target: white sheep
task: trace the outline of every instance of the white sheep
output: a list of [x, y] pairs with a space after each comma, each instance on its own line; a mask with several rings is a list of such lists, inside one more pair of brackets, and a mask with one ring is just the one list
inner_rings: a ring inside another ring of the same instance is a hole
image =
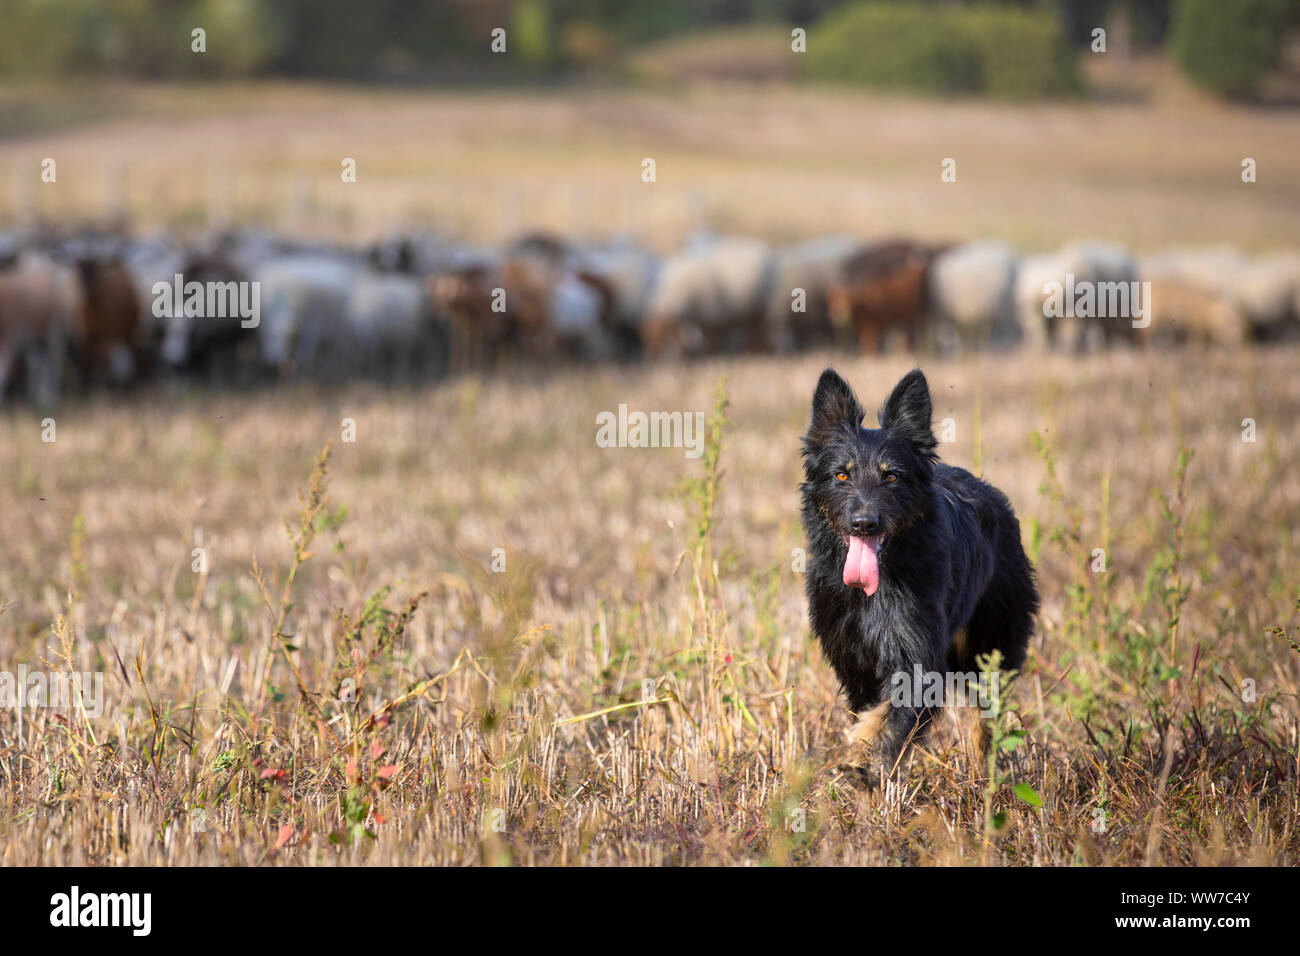
[[981, 345], [1008, 336], [1008, 328], [1014, 326], [1014, 297], [1018, 260], [1015, 252], [1008, 244], [998, 241], [977, 241], [959, 245], [938, 254], [931, 266], [929, 277], [930, 309], [940, 324], [941, 333], [957, 339], [965, 346]]

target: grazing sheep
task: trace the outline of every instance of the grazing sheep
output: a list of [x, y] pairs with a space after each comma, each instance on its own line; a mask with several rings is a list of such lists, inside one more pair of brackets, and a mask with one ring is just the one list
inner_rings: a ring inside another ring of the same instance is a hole
[[880, 352], [894, 333], [902, 333], [909, 349], [915, 349], [920, 343], [928, 306], [928, 275], [931, 259], [940, 250], [901, 240], [887, 240], [868, 247], [848, 259], [828, 291], [831, 320], [839, 325], [851, 325], [861, 353], [872, 354]]
[[546, 363], [557, 351], [556, 329], [550, 318], [554, 288], [555, 259], [545, 252], [525, 250], [508, 255], [501, 267], [496, 287], [502, 290], [504, 297], [497, 300], [504, 306], [510, 330], [509, 344], [515, 356], [537, 363]]
[[831, 320], [829, 301], [830, 291], [849, 259], [865, 250], [862, 241], [851, 237], [835, 236], [804, 241], [784, 247], [775, 253], [774, 277], [766, 315], [768, 340], [776, 351], [783, 353], [832, 345], [835, 340], [835, 330]]
[[[171, 368], [184, 369], [201, 374], [213, 383], [234, 382], [244, 369], [254, 364], [256, 332], [243, 323], [258, 318], [234, 314], [212, 315], [186, 307], [178, 309], [164, 299], [157, 304], [165, 329], [159, 349], [161, 358]], [[249, 280], [247, 275], [226, 252], [189, 254], [179, 269], [184, 289], [194, 282], [205, 290], [212, 288], [220, 288], [226, 304], [252, 304], [252, 290], [245, 285]]]
[[[1037, 348], [1060, 347], [1076, 351], [1096, 348], [1104, 344], [1135, 340], [1134, 320], [1140, 303], [1132, 298], [1137, 290], [1137, 265], [1130, 253], [1116, 244], [1094, 240], [1084, 240], [1065, 245], [1055, 253], [1026, 256], [1020, 261], [1015, 286], [1016, 312], [1026, 341]], [[1075, 306], [1090, 303], [1090, 315], [1073, 315]]]
[[551, 324], [559, 353], [567, 357], [596, 360], [610, 358], [614, 352], [614, 316], [617, 305], [616, 290], [600, 276], [561, 267], [553, 273], [549, 307]]
[[1053, 282], [1061, 282], [1068, 269], [1065, 259], [1057, 253], [1037, 253], [1024, 256], [1019, 260], [1014, 288], [1015, 310], [1023, 341], [1031, 348], [1042, 351], [1054, 343], [1055, 335], [1055, 324], [1053, 319], [1045, 315], [1044, 304], [1047, 297], [1046, 286]]
[[1300, 295], [1300, 257], [1293, 253], [1282, 253], [1251, 259], [1232, 247], [1220, 246], [1193, 250], [1175, 250], [1143, 258], [1141, 268], [1143, 279], [1161, 280], [1167, 295], [1171, 284], [1176, 281], [1189, 289], [1226, 303], [1226, 307], [1215, 310], [1222, 315], [1232, 314], [1228, 328], [1220, 333], [1230, 341], [1236, 336], [1237, 314], [1244, 321], [1246, 335], [1258, 339], [1285, 337], [1300, 329], [1295, 320], [1299, 313], [1297, 300]]
[[350, 290], [357, 271], [352, 263], [322, 254], [292, 255], [266, 263], [256, 274], [255, 281], [260, 283], [260, 314], [257, 332], [262, 362], [283, 374], [314, 374], [337, 378], [351, 370], [356, 353], [356, 347], [348, 317]]
[[170, 323], [170, 308], [166, 305], [155, 310], [155, 285], [159, 282], [171, 284], [176, 274], [183, 272], [186, 261], [186, 253], [182, 246], [164, 234], [129, 241], [123, 246], [121, 262], [129, 273], [141, 311], [140, 320], [153, 354], [160, 354]]
[[653, 254], [625, 243], [578, 250], [573, 260], [574, 268], [590, 281], [603, 283], [611, 296], [613, 349], [618, 357], [632, 357], [640, 348], [640, 327], [656, 283], [660, 266], [659, 260]]
[[1236, 347], [1249, 337], [1249, 324], [1237, 301], [1235, 285], [1246, 263], [1245, 257], [1233, 247], [1172, 250], [1142, 257], [1138, 264], [1139, 277], [1149, 290], [1150, 325], [1140, 333], [1143, 342], [1157, 344], [1202, 343]]
[[1286, 337], [1295, 331], [1296, 299], [1300, 294], [1300, 256], [1288, 252], [1247, 260], [1237, 275], [1233, 286], [1237, 303], [1247, 318], [1254, 336], [1261, 339], [1273, 339]]
[[586, 252], [549, 233], [538, 232], [523, 235], [508, 247], [502, 273], [508, 306], [512, 312], [523, 350], [543, 362], [556, 358], [577, 359], [604, 359], [613, 356], [620, 293], [613, 280], [593, 267]]
[[646, 353], [652, 359], [697, 356], [723, 351], [733, 352], [762, 348], [766, 337], [763, 316], [774, 278], [774, 262], [767, 244], [752, 239], [728, 238], [708, 242], [684, 249], [663, 262], [649, 302], [642, 328], [642, 338]]
[[451, 322], [451, 367], [455, 372], [489, 367], [508, 360], [523, 359], [544, 365], [560, 357], [605, 357], [611, 352], [608, 330], [612, 321], [613, 293], [603, 280], [574, 268], [575, 254], [562, 241], [545, 234], [525, 236], [511, 244], [503, 254], [481, 253], [451, 261], [426, 281], [432, 299]]
[[501, 277], [502, 261], [498, 255], [478, 250], [467, 250], [445, 265], [443, 270], [426, 277], [426, 288], [437, 310], [450, 319], [449, 371], [460, 373], [494, 366], [507, 352], [513, 328], [512, 319], [496, 290], [505, 295]]
[[351, 287], [347, 314], [353, 340], [357, 345], [356, 361], [360, 372], [370, 375], [408, 380], [443, 373], [447, 359], [447, 330], [444, 323], [438, 321], [424, 282], [410, 275], [363, 270], [356, 277]]
[[930, 308], [940, 326], [941, 333], [967, 349], [995, 342], [1013, 341], [1015, 337], [1014, 294], [1017, 265], [1016, 253], [1008, 244], [996, 241], [977, 241], [956, 246], [937, 255], [931, 265], [929, 280]]
[[1189, 282], [1178, 276], [1144, 273], [1143, 281], [1147, 283], [1150, 324], [1142, 333], [1142, 340], [1157, 343], [1176, 343], [1191, 342], [1236, 348], [1248, 339], [1250, 327], [1246, 316], [1232, 297], [1208, 287]]
[[[1084, 320], [1079, 335], [1082, 347], [1094, 349], [1101, 345], [1135, 342], [1135, 320], [1144, 321], [1136, 316], [1142, 305], [1134, 296], [1138, 294], [1136, 260], [1128, 250], [1118, 244], [1094, 240], [1085, 240], [1065, 245], [1064, 251], [1082, 263], [1084, 271], [1096, 286], [1098, 313]], [[1115, 290], [1120, 295], [1112, 295], [1107, 289]]]
[[41, 253], [25, 251], [16, 255], [12, 264], [0, 270], [0, 402], [4, 401], [13, 385], [13, 374], [20, 361], [28, 398], [43, 405], [50, 405], [57, 401], [62, 383], [67, 348], [73, 324], [82, 307], [83, 293], [76, 272]]
[[120, 261], [91, 256], [77, 260], [77, 268], [82, 284], [82, 300], [73, 325], [73, 341], [82, 375], [90, 382], [104, 381], [117, 385], [127, 384], [142, 370], [148, 357], [147, 347], [148, 329], [141, 320], [141, 307], [131, 274]]

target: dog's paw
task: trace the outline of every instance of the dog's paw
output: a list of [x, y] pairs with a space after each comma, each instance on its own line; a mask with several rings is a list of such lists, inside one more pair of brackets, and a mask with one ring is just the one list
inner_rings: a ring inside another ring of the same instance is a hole
[[892, 768], [894, 761], [882, 746], [882, 740], [886, 728], [890, 705], [888, 701], [862, 713], [846, 733], [846, 746], [839, 762], [840, 769], [859, 783], [874, 788]]
[[853, 786], [861, 790], [876, 791], [880, 789], [888, 774], [888, 768], [883, 760], [875, 759], [869, 759], [861, 763], [841, 762], [837, 769]]

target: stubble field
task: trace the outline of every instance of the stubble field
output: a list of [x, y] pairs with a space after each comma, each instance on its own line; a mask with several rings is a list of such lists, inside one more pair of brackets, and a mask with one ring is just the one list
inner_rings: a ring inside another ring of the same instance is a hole
[[[1072, 357], [988, 356], [925, 362], [938, 420], [950, 419], [955, 438], [940, 453], [1002, 487], [1016, 506], [1045, 604], [1026, 667], [1002, 701], [995, 763], [974, 761], [959, 725], [946, 720], [884, 787], [861, 789], [841, 765], [850, 717], [807, 626], [799, 565], [798, 444], [818, 371], [834, 362], [873, 410], [911, 361], [822, 355], [558, 373], [544, 378], [458, 379], [433, 388], [141, 393], [126, 400], [99, 395], [59, 410], [52, 443], [35, 409], [9, 410], [1, 419], [0, 670], [102, 672], [102, 699], [0, 712], [0, 860], [7, 864], [944, 863], [1066, 864], [1291, 863], [1297, 861], [1300, 586], [1297, 351], [1291, 347], [1226, 354], [1189, 350]], [[698, 460], [678, 448], [598, 448], [595, 416], [623, 404], [635, 409], [708, 412], [710, 445]], [[728, 400], [723, 428], [713, 411], [721, 382]]]

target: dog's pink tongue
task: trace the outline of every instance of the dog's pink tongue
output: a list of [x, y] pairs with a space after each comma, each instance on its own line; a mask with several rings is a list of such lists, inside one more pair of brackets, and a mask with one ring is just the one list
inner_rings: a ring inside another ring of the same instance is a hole
[[880, 545], [880, 536], [862, 537], [849, 537], [849, 548], [843, 574], [843, 578], [845, 586], [862, 588], [868, 596], [874, 594], [878, 587], [879, 580], [878, 552]]

